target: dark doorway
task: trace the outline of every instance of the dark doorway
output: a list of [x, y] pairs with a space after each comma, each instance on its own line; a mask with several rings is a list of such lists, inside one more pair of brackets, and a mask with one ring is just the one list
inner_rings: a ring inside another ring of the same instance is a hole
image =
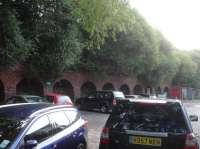
[[1, 80], [0, 81], [0, 102], [4, 101], [5, 97], [5, 91], [4, 86]]
[[130, 94], [130, 90], [128, 86], [129, 85], [124, 84], [120, 87], [120, 91], [122, 91], [125, 95], [129, 95]]
[[168, 98], [169, 96], [169, 88], [167, 87], [164, 88], [164, 93], [168, 94], [167, 95]]
[[136, 85], [134, 88], [134, 94], [142, 94], [143, 93], [143, 89], [141, 85]]
[[96, 91], [96, 86], [94, 85], [95, 84], [89, 81], [87, 82], [85, 82], [81, 87], [81, 95], [82, 97], [87, 96], [92, 93]]
[[110, 83], [106, 83], [106, 85], [105, 83], [102, 89], [103, 90], [115, 90], [114, 86], [112, 86], [114, 85]]
[[53, 92], [63, 94], [69, 96], [73, 101], [74, 99], [74, 89], [71, 83], [67, 80], [61, 80], [57, 82], [56, 82], [53, 87]]
[[16, 93], [18, 94], [33, 95], [43, 96], [44, 95], [43, 86], [41, 82], [37, 79], [24, 79], [22, 80], [17, 84], [16, 89]]
[[157, 87], [156, 90], [156, 94], [161, 94], [162, 92], [160, 87]]

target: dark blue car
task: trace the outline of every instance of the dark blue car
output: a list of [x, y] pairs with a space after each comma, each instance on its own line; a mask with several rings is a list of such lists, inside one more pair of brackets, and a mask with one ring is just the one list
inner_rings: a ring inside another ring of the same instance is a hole
[[30, 103], [32, 104], [17, 104], [2, 106], [0, 106], [0, 149], [31, 149], [35, 148], [40, 149], [86, 149], [87, 143], [87, 122], [81, 118], [80, 114], [75, 108], [64, 105], [57, 106], [49, 104], [41, 103], [34, 103], [36, 104]]

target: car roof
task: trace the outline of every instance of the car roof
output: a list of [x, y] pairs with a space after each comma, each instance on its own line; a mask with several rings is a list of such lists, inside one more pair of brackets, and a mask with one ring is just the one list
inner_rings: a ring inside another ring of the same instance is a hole
[[10, 97], [21, 97], [25, 98], [30, 97], [40, 97], [42, 96], [32, 95], [15, 95]]
[[44, 95], [49, 96], [69, 96], [67, 95], [57, 93], [47, 93]]
[[46, 103], [19, 103], [21, 104], [16, 104], [4, 105], [0, 106], [0, 115], [12, 117], [18, 117], [22, 119], [25, 119], [30, 118], [35, 116], [39, 113], [43, 113], [47, 112], [51, 110], [64, 108], [68, 107], [72, 107], [71, 106], [63, 105], [57, 105]]
[[181, 103], [181, 101], [180, 100], [172, 99], [159, 99], [161, 98], [153, 99], [147, 99], [143, 98], [145, 99], [137, 99], [131, 100], [133, 99], [129, 99], [128, 98], [129, 102], [133, 102], [140, 103], [138, 102], [147, 103], [156, 103], [154, 104], [159, 103], [157, 104], [162, 103], [164, 104], [165, 103], [170, 103], [168, 102], [175, 103]]
[[122, 91], [112, 90], [103, 90], [99, 91], [95, 91], [98, 92], [120, 92]]

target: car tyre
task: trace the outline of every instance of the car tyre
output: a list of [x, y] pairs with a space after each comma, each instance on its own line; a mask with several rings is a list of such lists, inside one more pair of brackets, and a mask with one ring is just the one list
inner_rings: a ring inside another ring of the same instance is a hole
[[108, 109], [106, 105], [102, 105], [100, 109], [101, 112], [103, 113], [107, 113]]
[[77, 147], [77, 149], [86, 149], [86, 146], [85, 145], [81, 143], [81, 145], [80, 143]]

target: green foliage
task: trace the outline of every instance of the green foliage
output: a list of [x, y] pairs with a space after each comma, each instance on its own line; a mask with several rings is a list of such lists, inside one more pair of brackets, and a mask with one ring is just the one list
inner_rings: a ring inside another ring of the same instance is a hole
[[73, 15], [77, 17], [77, 21], [81, 24], [82, 29], [86, 32], [84, 40], [84, 43], [87, 48], [98, 48], [105, 43], [106, 38], [110, 37], [110, 35], [114, 38], [116, 37], [116, 33], [121, 32], [126, 32], [128, 28], [132, 27], [135, 22], [134, 15], [134, 14], [127, 1], [128, 0], [76, 0], [77, 7], [74, 10]]
[[3, 68], [15, 65], [25, 61], [28, 56], [29, 56], [31, 51], [33, 50], [31, 41], [25, 38], [24, 37], [20, 28], [20, 22], [17, 18], [17, 13], [9, 7], [11, 6], [6, 3], [2, 3], [0, 6], [0, 50], [1, 48], [0, 55], [0, 67]]
[[177, 61], [178, 68], [177, 72], [173, 80], [173, 84], [176, 85], [192, 86], [192, 80], [197, 70], [197, 65], [192, 59], [189, 53], [187, 52], [179, 51], [178, 50], [175, 54], [177, 58], [177, 59], [176, 63]]
[[42, 9], [42, 15], [38, 11], [39, 16], [35, 18], [34, 22], [38, 22], [35, 24], [36, 28], [35, 33], [34, 31], [36, 41], [37, 49], [36, 53], [31, 56], [29, 61], [26, 63], [28, 75], [38, 75], [46, 79], [54, 79], [64, 72], [64, 71], [75, 63], [81, 51], [81, 46], [79, 40], [79, 30], [75, 20], [70, 14], [73, 8], [68, 4], [63, 1], [51, 0], [53, 1], [44, 2], [44, 1], [38, 4]]

